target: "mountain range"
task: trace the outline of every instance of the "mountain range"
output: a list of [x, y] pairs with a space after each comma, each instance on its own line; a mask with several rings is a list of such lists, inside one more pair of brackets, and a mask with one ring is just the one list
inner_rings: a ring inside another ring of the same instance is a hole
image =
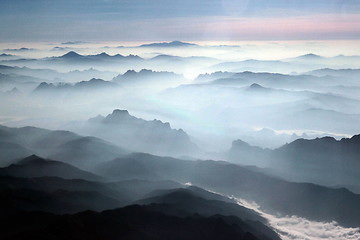
[[206, 46], [178, 41], [152, 43], [135, 46], [117, 46], [113, 43], [97, 43], [73, 41], [20, 48], [15, 43], [3, 52], [16, 52], [16, 56], [4, 54], [0, 55], [0, 201], [1, 239], [242, 239], [246, 240], [315, 239], [357, 239], [360, 234], [360, 161], [360, 109], [359, 56], [321, 56], [322, 50], [295, 57], [280, 59], [291, 51], [273, 55], [264, 50], [274, 47], [286, 46], [280, 43], [233, 46], [226, 45]]
[[[191, 183], [199, 187], [227, 195], [254, 201], [262, 207], [265, 211], [275, 212], [286, 215], [294, 215], [318, 221], [335, 221], [344, 226], [358, 226], [360, 222], [360, 212], [354, 211], [353, 204], [360, 201], [360, 195], [355, 194], [343, 188], [335, 189], [307, 183], [294, 183], [290, 182], [266, 175], [259, 170], [255, 170], [243, 167], [234, 164], [218, 161], [189, 161], [138, 153], [119, 158], [107, 163], [101, 164], [104, 166], [98, 174], [104, 176], [108, 174], [112, 177], [114, 172], [119, 171], [119, 176], [121, 179], [121, 173], [127, 172], [132, 173], [134, 168], [134, 164], [129, 164], [129, 159], [136, 159], [136, 178], [149, 179], [151, 175], [156, 176], [160, 179], [168, 179], [184, 183]], [[321, 209], [318, 204], [313, 204], [321, 202]]]
[[19, 158], [28, 156], [29, 153], [51, 158], [49, 159], [59, 160], [76, 166], [82, 168], [88, 168], [101, 161], [113, 159], [123, 154], [128, 152], [121, 148], [103, 140], [93, 137], [83, 137], [67, 131], [53, 131], [34, 127], [12, 128], [0, 126], [0, 147], [8, 150], [1, 153], [1, 166], [6, 166], [11, 163], [15, 163]]
[[344, 138], [337, 140], [332, 137], [325, 137], [313, 139], [298, 139], [274, 150], [264, 149], [250, 145], [240, 140], [234, 141], [231, 148], [228, 152], [228, 160], [247, 165], [252, 165], [264, 167], [264, 171], [291, 181], [310, 182], [330, 186], [340, 186], [347, 187], [355, 192], [359, 192], [360, 187], [359, 183], [360, 179], [360, 174], [356, 171], [360, 166], [358, 159], [360, 146], [359, 135], [355, 135], [350, 138]]
[[[68, 165], [78, 163], [76, 154], [61, 146], [62, 154], [66, 156], [61, 161], [66, 163], [60, 163], [32, 156], [0, 170], [7, 176], [0, 177], [3, 188], [2, 194], [7, 198], [7, 205], [20, 201], [20, 209], [43, 210], [58, 213], [57, 206], [66, 202], [66, 211], [71, 212], [91, 206], [91, 209], [104, 209], [104, 206], [121, 206], [135, 201], [142, 204], [148, 204], [158, 211], [168, 214], [180, 214], [181, 217], [188, 216], [184, 208], [189, 205], [194, 206], [193, 210], [202, 216], [211, 218], [213, 214], [234, 214], [238, 211], [238, 217], [246, 218], [251, 211], [241, 208], [237, 210], [229, 210], [237, 206], [215, 202], [235, 203], [231, 200], [224, 200], [222, 196], [215, 196], [200, 189], [190, 187], [189, 192], [181, 190], [173, 192], [160, 190], [165, 186], [176, 189], [180, 188], [174, 182], [187, 183], [227, 195], [257, 202], [265, 211], [276, 212], [286, 215], [295, 215], [319, 221], [335, 221], [344, 226], [358, 226], [360, 222], [360, 213], [354, 210], [354, 206], [360, 203], [360, 195], [355, 194], [343, 188], [335, 189], [307, 183], [294, 183], [266, 175], [259, 169], [252, 169], [229, 163], [218, 161], [192, 161], [152, 155], [142, 153], [124, 154], [112, 160], [99, 161], [95, 164], [80, 164], [84, 166], [89, 165], [92, 173], [86, 173]], [[107, 150], [102, 140], [94, 141], [92, 147], [84, 150], [72, 143], [71, 139], [82, 142], [82, 138], [74, 134], [68, 132], [29, 128], [14, 129], [2, 127], [1, 136], [11, 142], [18, 142], [36, 149], [38, 144], [50, 150], [62, 145], [63, 141], [81, 152], [91, 154], [90, 149], [95, 151], [98, 155], [106, 154]], [[345, 152], [357, 151], [357, 137], [350, 139], [345, 139], [339, 142]], [[63, 179], [58, 177], [71, 178], [92, 178], [97, 180], [96, 175], [113, 182], [102, 183], [77, 179]], [[10, 216], [19, 211], [5, 206], [8, 210], [6, 216]], [[292, 143], [296, 146], [308, 146], [299, 140]], [[173, 206], [155, 206], [150, 204], [176, 204]], [[99, 199], [94, 203], [85, 201], [85, 199]], [[200, 202], [199, 197], [214, 202]], [[258, 216], [250, 220], [262, 220]], [[295, 153], [300, 156], [307, 149], [302, 149], [301, 154]], [[334, 141], [325, 139], [325, 143]], [[254, 153], [260, 149], [253, 148]], [[321, 209], [316, 202], [321, 203]], [[156, 184], [160, 189], [156, 191]], [[323, 153], [323, 148], [318, 150]], [[111, 117], [106, 121], [112, 121]], [[30, 190], [19, 190], [25, 188]], [[143, 189], [153, 189], [147, 191]], [[44, 204], [49, 201], [48, 205]]]
[[140, 70], [142, 71], [137, 72], [133, 70], [129, 70], [123, 74], [118, 75], [111, 80], [114, 82], [120, 84], [123, 86], [132, 86], [152, 88], [159, 88], [163, 89], [169, 87], [174, 87], [184, 82], [184, 76], [170, 72], [160, 71], [160, 72], [144, 69]]
[[58, 83], [56, 84], [44, 82], [40, 83], [32, 92], [33, 95], [41, 96], [42, 95], [50, 95], [54, 96], [54, 94], [60, 94], [60, 96], [63, 94], [72, 94], [75, 98], [78, 94], [85, 93], [87, 94], [96, 92], [109, 90], [113, 90], [121, 86], [113, 82], [93, 78], [87, 81], [78, 82], [74, 84], [66, 83]]
[[[95, 224], [98, 228], [101, 222], [109, 222], [104, 230], [96, 230], [96, 237], [120, 237], [126, 235], [128, 239], [148, 239], [148, 235], [154, 237], [178, 235], [181, 228], [189, 230], [185, 235], [186, 239], [206, 237], [211, 240], [208, 227], [212, 227], [216, 233], [223, 233], [222, 239], [230, 239], [234, 237], [241, 239], [280, 239], [276, 233], [267, 226], [266, 220], [259, 216], [253, 211], [240, 206], [228, 198], [194, 187], [190, 187], [186, 189], [180, 188], [182, 185], [169, 181], [157, 181], [131, 180], [106, 183], [83, 180], [79, 178], [95, 177], [95, 175], [81, 171], [67, 164], [40, 158], [36, 156], [30, 156], [6, 168], [0, 169], [0, 179], [1, 212], [0, 219], [8, 223], [7, 230], [1, 234], [6, 239], [17, 239], [27, 237], [40, 237], [40, 239], [57, 238], [64, 238], [63, 232], [75, 239], [82, 238], [89, 233], [87, 228]], [[134, 201], [142, 206], [136, 205], [119, 208]], [[74, 177], [78, 179], [67, 179], [59, 178], [59, 172], [64, 177]], [[55, 222], [57, 227], [62, 226], [60, 232], [53, 229]], [[39, 235], [39, 229], [45, 226], [47, 230]], [[114, 209], [101, 212], [91, 212], [88, 210], [101, 211], [105, 209]], [[81, 225], [80, 229], [75, 223], [75, 218]], [[120, 224], [125, 218], [128, 225]], [[162, 228], [166, 222], [170, 228]], [[22, 219], [17, 221], [15, 230], [14, 219]], [[65, 221], [63, 226], [63, 216], [67, 216]], [[142, 228], [145, 224], [151, 228]], [[188, 204], [195, 208], [187, 208]], [[38, 177], [42, 174], [46, 174], [47, 176]], [[180, 202], [173, 204], [175, 199]], [[76, 212], [87, 210], [86, 212], [76, 213]], [[84, 216], [81, 221], [78, 216]], [[155, 235], [153, 230], [158, 228]], [[142, 201], [140, 196], [146, 197]], [[68, 215], [55, 215], [64, 213]], [[205, 229], [199, 233], [200, 228]], [[91, 222], [90, 226], [84, 227]], [[149, 198], [144, 196], [154, 196]]]
[[163, 155], [171, 155], [175, 156], [196, 154], [199, 150], [197, 146], [193, 143], [187, 133], [180, 129], [172, 129], [169, 123], [165, 123], [156, 119], [149, 121], [130, 115], [128, 111], [116, 109], [110, 114], [105, 117], [103, 116], [98, 116], [82, 123], [77, 124], [72, 124], [73, 128], [69, 129], [80, 133], [78, 134], [95, 136], [117, 144], [125, 148], [133, 151], [146, 152]]

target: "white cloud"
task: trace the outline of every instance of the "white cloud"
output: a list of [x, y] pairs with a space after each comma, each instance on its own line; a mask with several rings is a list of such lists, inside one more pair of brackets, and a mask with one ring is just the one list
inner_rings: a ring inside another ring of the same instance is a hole
[[263, 212], [265, 211], [260, 210], [260, 206], [255, 203], [248, 202], [244, 200], [240, 199], [236, 199], [239, 205], [249, 208], [254, 210], [269, 221], [269, 225], [278, 233], [283, 240], [349, 240], [360, 240], [360, 228], [346, 228], [339, 225], [335, 222], [323, 222], [311, 221], [307, 219], [295, 216], [288, 216], [284, 217], [280, 216], [276, 216]]

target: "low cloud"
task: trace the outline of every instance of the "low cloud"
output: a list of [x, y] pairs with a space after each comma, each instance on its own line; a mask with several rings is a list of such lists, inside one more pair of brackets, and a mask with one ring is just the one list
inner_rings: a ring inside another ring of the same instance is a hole
[[237, 199], [239, 205], [249, 208], [254, 210], [269, 221], [269, 225], [278, 233], [283, 240], [349, 240], [356, 240], [360, 239], [360, 228], [346, 228], [339, 225], [335, 222], [323, 222], [311, 221], [307, 219], [295, 216], [288, 216], [284, 217], [280, 216], [275, 216], [264, 212], [260, 210], [260, 206], [255, 203], [246, 201], [241, 199]]

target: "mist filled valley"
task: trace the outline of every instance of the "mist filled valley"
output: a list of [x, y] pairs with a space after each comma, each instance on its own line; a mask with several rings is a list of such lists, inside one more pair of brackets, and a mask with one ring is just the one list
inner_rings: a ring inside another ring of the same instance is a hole
[[4, 46], [0, 60], [0, 191], [2, 230], [0, 239], [274, 239], [360, 239], [360, 82], [360, 55], [344, 54], [351, 52], [358, 53], [358, 41], [278, 42], [239, 42], [232, 44], [175, 41], [132, 44], [122, 43], [91, 43], [77, 41], [58, 43], [15, 43]]

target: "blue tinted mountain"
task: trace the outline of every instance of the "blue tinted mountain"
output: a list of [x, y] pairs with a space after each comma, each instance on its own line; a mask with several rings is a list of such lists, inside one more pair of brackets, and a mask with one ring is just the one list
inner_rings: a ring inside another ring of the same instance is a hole
[[0, 176], [10, 176], [30, 178], [39, 177], [51, 176], [52, 177], [60, 177], [66, 179], [82, 179], [96, 181], [102, 180], [102, 178], [93, 174], [89, 172], [84, 171], [65, 163], [41, 158], [35, 155], [32, 155], [19, 161], [9, 166], [4, 168], [0, 168]]
[[[115, 172], [117, 168], [121, 172], [131, 171], [132, 165], [120, 163], [123, 161], [128, 162], [130, 158], [136, 159], [138, 168], [146, 169], [146, 174], [151, 173], [164, 179], [170, 179], [179, 182], [190, 182], [197, 186], [224, 194], [246, 199], [258, 203], [264, 210], [273, 211], [287, 215], [295, 215], [319, 221], [330, 221], [334, 220], [345, 226], [359, 226], [360, 222], [360, 211], [354, 211], [354, 206], [360, 203], [360, 195], [355, 194], [345, 189], [334, 189], [307, 183], [293, 183], [263, 174], [263, 173], [225, 162], [207, 161], [188, 161], [156, 156], [145, 154], [133, 154], [123, 158], [119, 158], [110, 163], [105, 164], [108, 172]], [[104, 167], [101, 173], [105, 176], [106, 172]], [[131, 180], [131, 175], [127, 177]]]
[[183, 42], [179, 41], [171, 41], [173, 42], [169, 42], [153, 43], [140, 45], [139, 47], [166, 47], [164, 48], [173, 47], [182, 47], [197, 46], [196, 44]]
[[198, 147], [193, 143], [188, 135], [181, 129], [172, 129], [169, 123], [165, 123], [159, 120], [148, 121], [140, 118], [137, 118], [129, 114], [128, 110], [116, 110], [105, 117], [99, 116], [95, 118], [91, 119], [77, 127], [74, 130], [82, 134], [90, 135], [98, 137], [114, 143], [118, 145], [134, 151], [154, 153], [155, 154], [176, 156], [183, 155], [189, 155], [198, 153], [199, 151]]
[[61, 94], [76, 94], [78, 90], [79, 91], [85, 91], [87, 94], [89, 91], [93, 92], [115, 88], [120, 86], [118, 84], [100, 79], [97, 79], [93, 78], [88, 81], [84, 81], [78, 82], [74, 84], [66, 83], [58, 83], [58, 84], [43, 82], [38, 85], [33, 91], [34, 94], [52, 94], [56, 93]]
[[176, 74], [172, 72], [160, 71], [155, 71], [144, 69], [140, 70], [142, 71], [137, 72], [133, 70], [129, 70], [123, 74], [121, 74], [113, 78], [113, 82], [118, 83], [124, 86], [134, 86], [143, 87], [160, 88], [164, 88], [179, 85], [184, 79], [183, 75]]
[[[0, 126], [0, 146], [11, 146], [15, 149], [22, 150], [23, 153], [29, 155], [28, 153], [35, 154], [57, 160], [62, 161], [81, 168], [88, 168], [102, 161], [111, 160], [122, 155], [127, 152], [127, 151], [110, 143], [94, 137], [83, 137], [68, 131], [53, 131], [34, 127], [12, 128]], [[2, 166], [5, 166], [9, 163], [14, 162], [19, 158], [19, 152], [15, 151], [8, 151], [7, 155], [7, 159], [1, 159]], [[21, 153], [20, 157], [25, 157]]]
[[360, 175], [356, 169], [360, 168], [359, 156], [360, 152], [360, 138], [358, 134], [350, 138], [345, 138], [338, 140], [332, 137], [325, 137], [308, 140], [304, 139], [299, 139], [274, 150], [264, 149], [247, 144], [240, 140], [234, 141], [232, 146], [228, 153], [228, 159], [234, 162], [247, 165], [253, 165], [268, 168], [265, 172], [269, 172], [283, 178], [294, 181], [311, 182], [323, 185], [332, 186], [354, 186], [349, 189], [357, 191], [360, 187]]

